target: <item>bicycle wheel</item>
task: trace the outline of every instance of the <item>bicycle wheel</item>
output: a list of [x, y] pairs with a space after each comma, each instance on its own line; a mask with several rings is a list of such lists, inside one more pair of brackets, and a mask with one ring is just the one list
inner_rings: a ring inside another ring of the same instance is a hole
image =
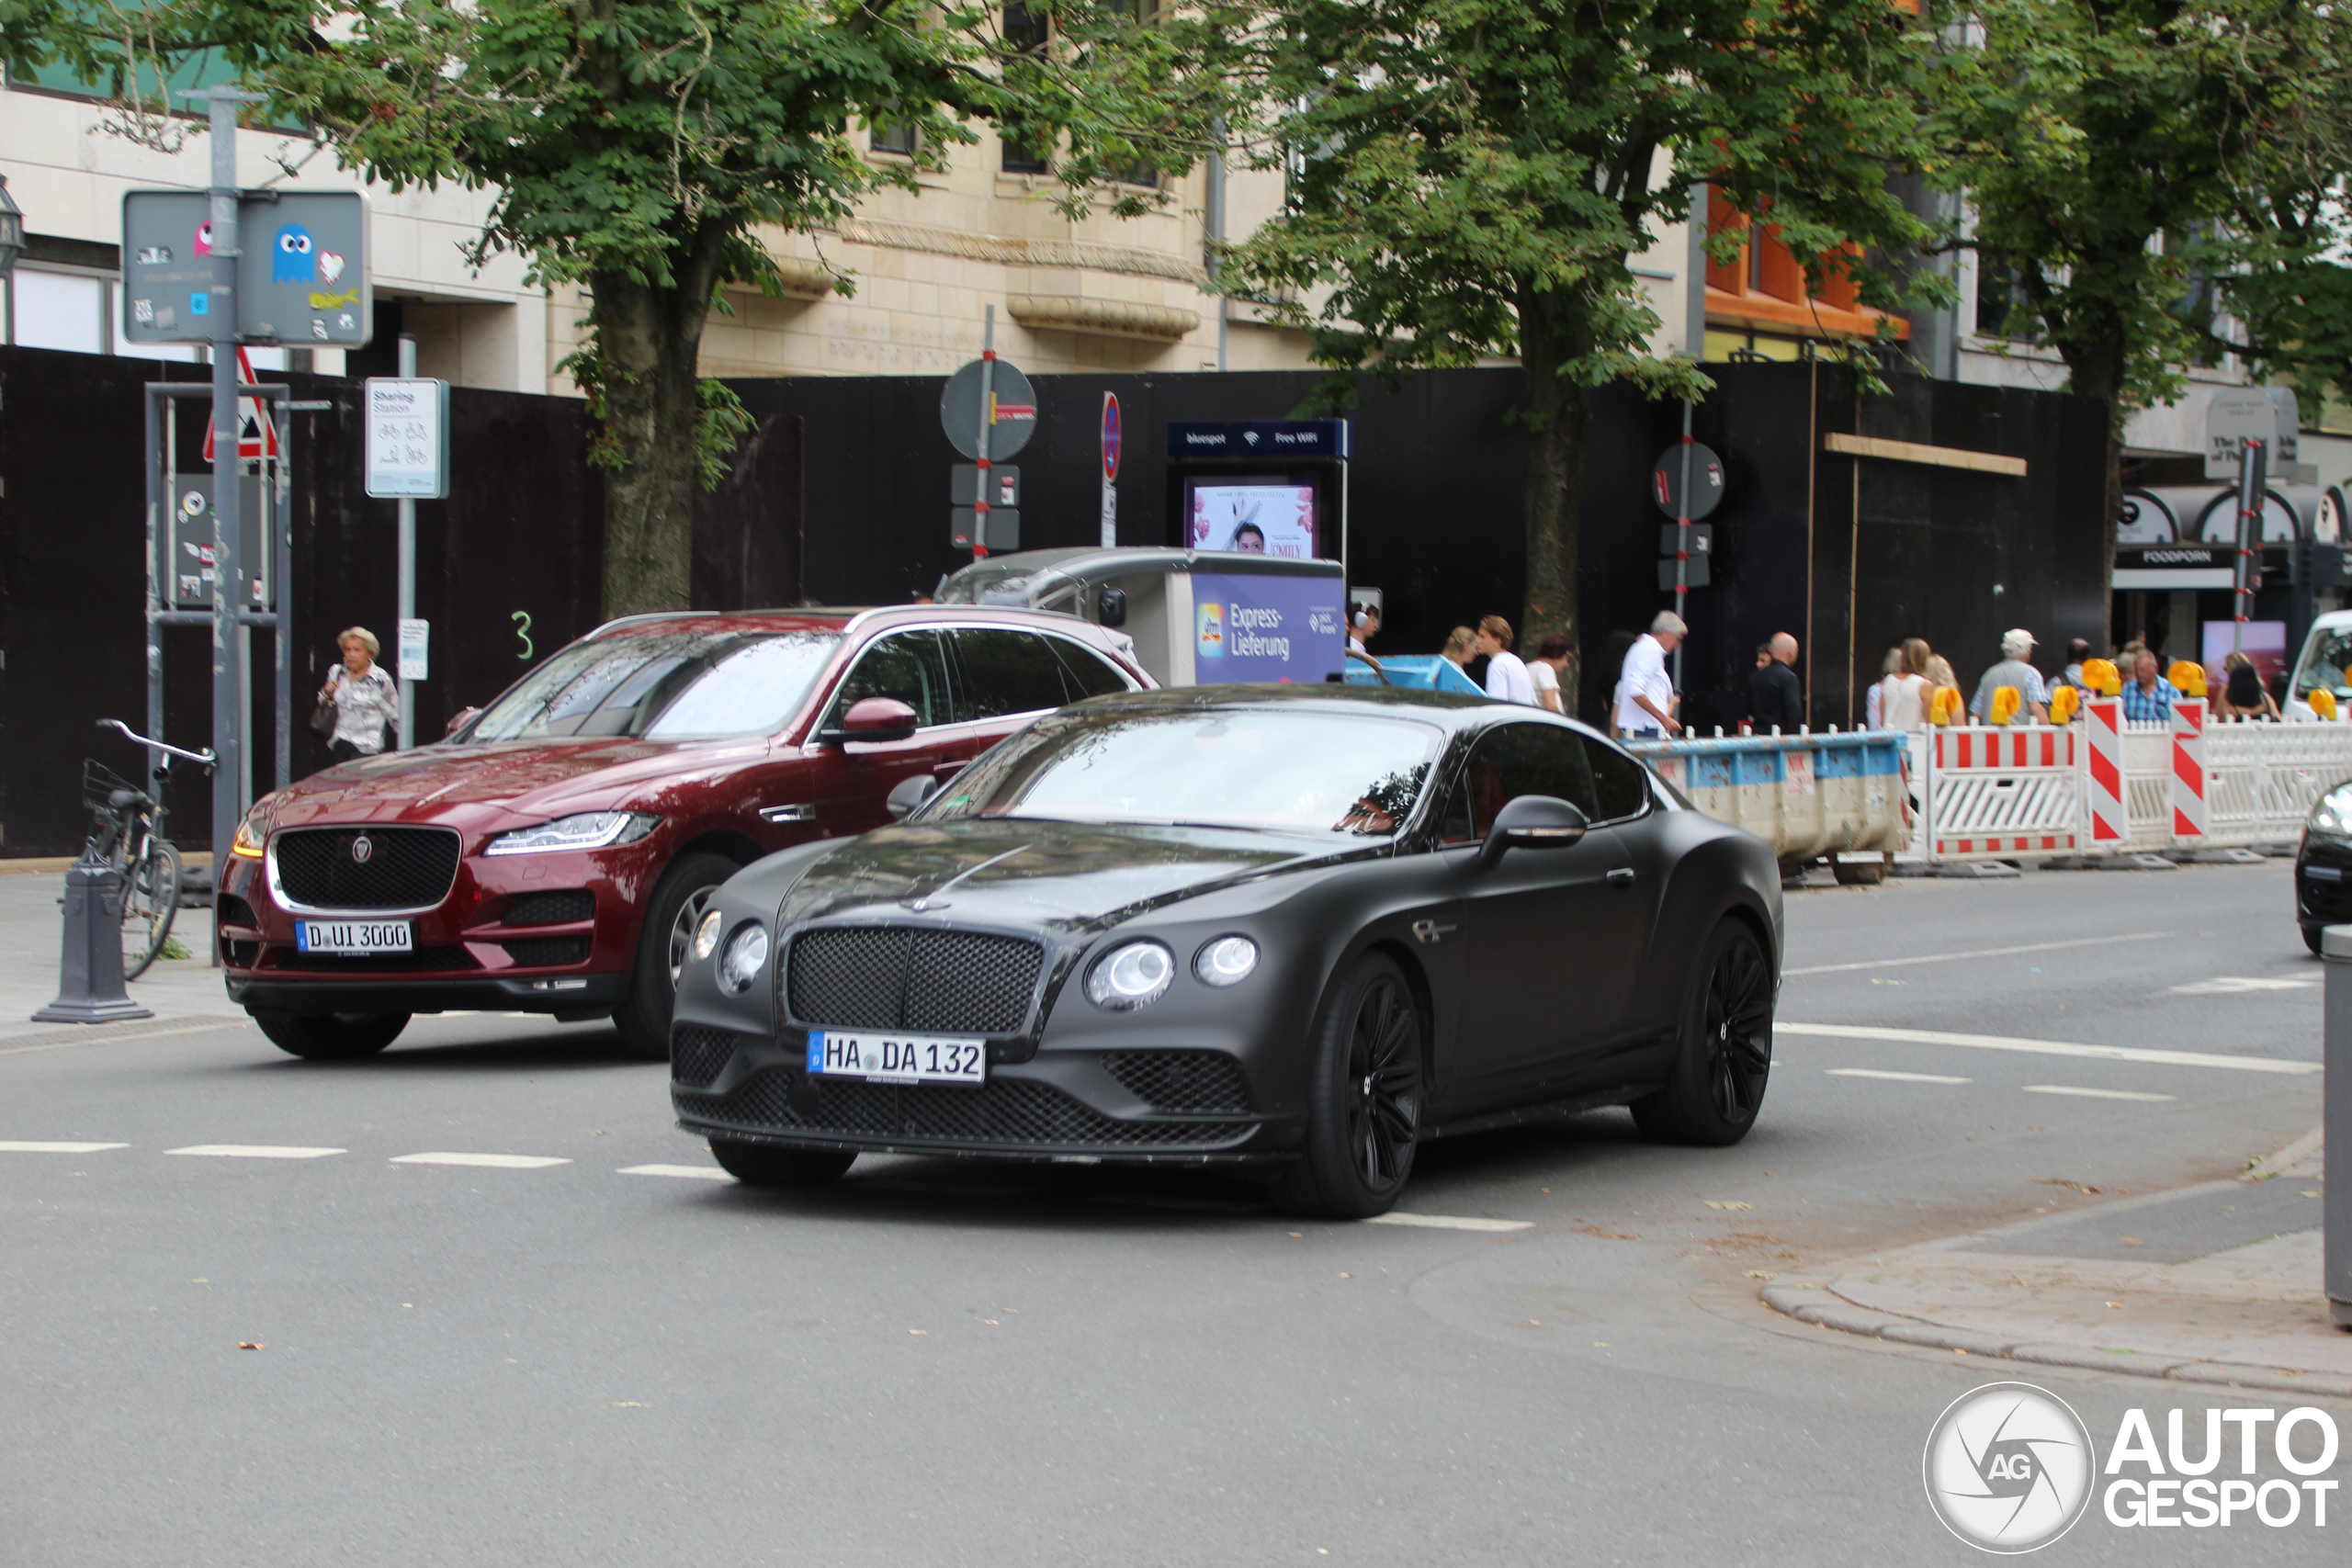
[[122, 957], [124, 979], [130, 980], [144, 973], [161, 953], [168, 938], [176, 911], [181, 882], [181, 861], [175, 845], [162, 839], [149, 838], [138, 857], [126, 867], [122, 930]]

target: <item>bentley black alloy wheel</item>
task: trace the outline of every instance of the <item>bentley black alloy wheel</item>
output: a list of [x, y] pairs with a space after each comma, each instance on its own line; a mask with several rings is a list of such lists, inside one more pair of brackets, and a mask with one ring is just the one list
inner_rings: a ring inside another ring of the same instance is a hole
[[1306, 1150], [1280, 1179], [1276, 1199], [1288, 1213], [1340, 1219], [1366, 1218], [1392, 1209], [1411, 1174], [1424, 1092], [1424, 1033], [1419, 1008], [1397, 964], [1383, 954], [1369, 954], [1359, 960], [1338, 989], [1320, 1032], [1308, 1090]]
[[1631, 1107], [1644, 1133], [1664, 1141], [1703, 1145], [1729, 1145], [1744, 1137], [1758, 1117], [1770, 1076], [1774, 992], [1772, 969], [1756, 935], [1744, 922], [1729, 919], [1719, 925], [1707, 944], [1690, 998], [1671, 1077], [1658, 1091]]

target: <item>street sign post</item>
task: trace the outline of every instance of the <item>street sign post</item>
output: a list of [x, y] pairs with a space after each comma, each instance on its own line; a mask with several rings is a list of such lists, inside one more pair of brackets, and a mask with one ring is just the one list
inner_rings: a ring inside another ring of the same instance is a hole
[[1121, 456], [1122, 432], [1120, 405], [1114, 392], [1104, 391], [1101, 423], [1102, 479], [1100, 523], [1100, 543], [1103, 548], [1114, 548], [1117, 544], [1115, 482]]
[[[1665, 514], [1676, 520], [1670, 549], [1661, 547], [1672, 565], [1669, 578], [1667, 560], [1660, 561], [1660, 587], [1671, 587], [1675, 596], [1675, 614], [1687, 623], [1688, 591], [1692, 587], [1709, 585], [1708, 561], [1702, 558], [1693, 571], [1692, 523], [1712, 513], [1724, 493], [1723, 466], [1717, 455], [1692, 438], [1693, 403], [1685, 399], [1682, 409], [1682, 432], [1679, 443], [1660, 456], [1652, 470], [1652, 494]], [[1682, 685], [1682, 649], [1679, 642], [1673, 655], [1673, 682], [1678, 691]]]
[[[226, 321], [240, 341], [349, 348], [366, 345], [372, 332], [372, 295], [367, 254], [368, 209], [357, 191], [246, 191], [237, 195], [234, 230], [251, 240], [245, 246], [218, 234], [208, 192], [135, 189], [123, 197], [123, 337], [137, 344], [211, 342], [214, 322]], [[234, 287], [222, 288], [217, 263], [234, 262]]]
[[982, 356], [960, 367], [947, 381], [941, 400], [942, 427], [957, 450], [974, 460], [978, 475], [969, 509], [951, 505], [951, 536], [956, 547], [971, 549], [976, 558], [984, 558], [991, 550], [1017, 548], [1018, 515], [992, 520], [994, 487], [989, 474], [995, 459], [1015, 456], [1035, 433], [1037, 414], [1035, 392], [1025, 377], [1008, 362], [999, 361], [994, 350], [994, 305], [985, 307]]

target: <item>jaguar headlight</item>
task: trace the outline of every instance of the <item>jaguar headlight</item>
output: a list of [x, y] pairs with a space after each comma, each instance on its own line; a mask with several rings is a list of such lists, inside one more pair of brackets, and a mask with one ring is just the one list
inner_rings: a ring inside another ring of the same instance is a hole
[[2321, 835], [2340, 838], [2352, 838], [2352, 784], [2335, 788], [2321, 798], [2313, 809], [2308, 822], [2309, 830]]
[[580, 813], [541, 824], [500, 834], [491, 841], [483, 852], [492, 856], [575, 850], [593, 850], [640, 840], [661, 822], [660, 817], [626, 811]]
[[750, 988], [765, 965], [770, 951], [770, 941], [763, 925], [751, 924], [739, 929], [727, 942], [719, 964], [719, 977], [723, 986], [731, 992], [741, 993]]
[[1114, 950], [1094, 964], [1086, 980], [1089, 998], [1107, 1010], [1132, 1011], [1148, 1005], [1167, 991], [1176, 968], [1171, 952], [1160, 942], [1147, 940], [1130, 942]]
[[1229, 935], [1212, 942], [1203, 948], [1194, 960], [1194, 974], [1205, 984], [1218, 987], [1230, 987], [1247, 978], [1257, 966], [1260, 952], [1257, 944], [1248, 937]]
[[692, 957], [697, 961], [707, 960], [717, 946], [722, 922], [720, 912], [715, 908], [707, 911], [698, 923], [692, 943]]
[[240, 822], [234, 835], [232, 850], [232, 854], [248, 858], [262, 858], [265, 852], [266, 840], [274, 816], [274, 803], [266, 797], [261, 801], [257, 801]]

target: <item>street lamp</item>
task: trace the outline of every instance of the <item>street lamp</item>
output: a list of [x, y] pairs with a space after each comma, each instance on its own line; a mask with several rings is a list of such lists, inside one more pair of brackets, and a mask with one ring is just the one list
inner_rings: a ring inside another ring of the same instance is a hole
[[0, 175], [0, 283], [6, 284], [6, 340], [12, 347], [16, 341], [16, 302], [14, 266], [24, 247], [25, 229], [21, 211], [7, 192], [6, 175]]

